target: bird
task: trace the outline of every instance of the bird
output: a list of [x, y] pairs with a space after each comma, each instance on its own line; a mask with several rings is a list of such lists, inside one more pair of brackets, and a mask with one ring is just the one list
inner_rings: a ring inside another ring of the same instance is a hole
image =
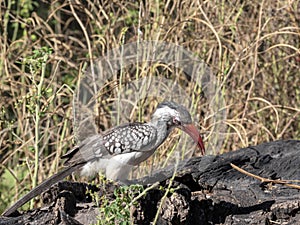
[[60, 158], [65, 160], [64, 164], [65, 168], [47, 179], [18, 200], [9, 208], [2, 213], [2, 216], [9, 216], [14, 213], [17, 209], [33, 198], [41, 194], [54, 184], [62, 180], [76, 171], [80, 170], [80, 176], [91, 176], [100, 171], [104, 173], [106, 178], [116, 181], [122, 181], [126, 180], [132, 167], [137, 165], [149, 158], [166, 139], [174, 128], [179, 128], [188, 134], [196, 143], [203, 156], [205, 153], [205, 148], [200, 134], [197, 128], [193, 124], [191, 116], [189, 112], [184, 106], [172, 101], [164, 101], [157, 106], [149, 122], [143, 123], [136, 122], [123, 124], [110, 129], [100, 134], [93, 135], [87, 138], [65, 154]]

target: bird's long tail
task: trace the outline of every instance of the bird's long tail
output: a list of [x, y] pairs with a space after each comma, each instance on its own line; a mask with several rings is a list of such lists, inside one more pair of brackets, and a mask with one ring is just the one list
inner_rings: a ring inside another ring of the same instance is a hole
[[17, 201], [9, 208], [2, 213], [2, 216], [9, 216], [14, 212], [20, 207], [22, 206], [33, 198], [39, 195], [45, 191], [54, 184], [60, 181], [69, 175], [70, 175], [79, 168], [82, 167], [82, 164], [78, 164], [73, 166], [68, 167], [47, 179], [24, 196]]

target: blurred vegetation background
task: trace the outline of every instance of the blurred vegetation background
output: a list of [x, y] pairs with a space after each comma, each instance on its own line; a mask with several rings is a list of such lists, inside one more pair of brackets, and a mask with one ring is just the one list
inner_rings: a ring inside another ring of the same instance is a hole
[[[21, 1], [1, 1], [0, 42], [0, 91], [1, 95], [0, 108], [0, 212], [14, 201], [60, 168], [61, 164], [59, 157], [74, 145], [72, 119], [72, 100], [80, 72], [89, 60], [100, 57], [108, 50], [139, 39], [171, 42], [189, 49], [206, 62], [216, 73], [216, 78], [221, 85], [227, 112], [225, 140], [219, 152], [232, 151], [246, 146], [279, 139], [300, 139], [300, 49], [300, 2], [291, 0], [240, 1], [175, 1], [102, 1], [96, 0], [80, 1], [76, 0], [40, 1], [25, 0]], [[209, 132], [211, 125], [208, 121], [209, 114], [201, 104], [201, 100], [195, 107], [204, 119], [196, 121], [205, 135]], [[101, 129], [108, 129], [110, 125], [108, 113], [104, 109], [101, 115]], [[155, 107], [149, 107], [148, 116]], [[134, 113], [130, 120], [136, 121]], [[191, 95], [194, 90], [190, 87]], [[154, 70], [149, 70], [144, 75]]]

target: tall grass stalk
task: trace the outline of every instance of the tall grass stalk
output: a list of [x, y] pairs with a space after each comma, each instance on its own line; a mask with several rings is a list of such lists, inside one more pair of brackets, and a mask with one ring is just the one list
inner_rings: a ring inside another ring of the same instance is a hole
[[[35, 153], [34, 168], [34, 172], [32, 182], [32, 186], [33, 188], [37, 186], [38, 179], [39, 163], [39, 152], [40, 132], [40, 113], [41, 115], [40, 106], [40, 102], [42, 95], [42, 89], [46, 72], [46, 63], [48, 58], [48, 54], [46, 52], [43, 57], [43, 61], [41, 63], [41, 74], [39, 82], [37, 86], [36, 100], [35, 111], [35, 134], [34, 149]], [[30, 204], [31, 209], [33, 206], [34, 200], [32, 200]]]

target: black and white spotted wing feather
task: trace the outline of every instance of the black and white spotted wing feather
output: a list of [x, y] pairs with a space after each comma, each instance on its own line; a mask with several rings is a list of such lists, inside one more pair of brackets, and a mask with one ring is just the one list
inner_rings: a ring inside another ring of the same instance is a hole
[[151, 151], [155, 143], [157, 135], [157, 130], [152, 126], [147, 124], [137, 123], [130, 124], [124, 124], [106, 132], [102, 135], [95, 135], [90, 137], [86, 139], [78, 146], [71, 150], [61, 157], [61, 158], [66, 160], [64, 164], [66, 166], [75, 165], [79, 163], [87, 162], [91, 162], [96, 160], [100, 158], [105, 159], [119, 154], [123, 154], [132, 152], [136, 152]]
[[127, 153], [135, 151], [147, 151], [152, 150], [150, 146], [154, 146], [155, 140], [156, 142], [157, 131], [155, 128], [147, 124], [135, 123], [131, 124], [126, 124], [118, 127], [107, 133], [103, 137], [104, 141], [104, 145], [108, 152], [113, 155]]

